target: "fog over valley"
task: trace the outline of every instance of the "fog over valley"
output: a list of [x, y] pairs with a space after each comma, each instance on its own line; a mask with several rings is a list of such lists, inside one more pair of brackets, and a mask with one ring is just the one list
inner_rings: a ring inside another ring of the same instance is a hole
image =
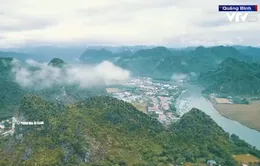
[[41, 89], [42, 88], [50, 87], [56, 85], [78, 85], [83, 88], [94, 86], [103, 83], [107, 85], [112, 84], [119, 81], [123, 81], [129, 79], [131, 75], [130, 72], [114, 65], [113, 63], [107, 61], [103, 61], [103, 62], [97, 65], [72, 64], [70, 64], [62, 68], [52, 66], [47, 63], [43, 63], [39, 62], [29, 59], [23, 64], [17, 60], [12, 60], [12, 71], [15, 75], [15, 79], [21, 86], [26, 87], [32, 87]]

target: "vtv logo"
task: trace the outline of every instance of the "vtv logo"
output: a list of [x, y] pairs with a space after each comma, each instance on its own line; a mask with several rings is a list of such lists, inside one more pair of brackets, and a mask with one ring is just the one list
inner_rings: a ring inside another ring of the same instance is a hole
[[226, 13], [226, 15], [229, 21], [232, 22], [242, 22], [240, 21], [245, 22], [246, 21], [248, 14], [249, 13]]
[[226, 15], [229, 21], [232, 22], [238, 22], [236, 23], [248, 21], [250, 22], [254, 22], [258, 20], [257, 16], [249, 16], [248, 13], [226, 13]]

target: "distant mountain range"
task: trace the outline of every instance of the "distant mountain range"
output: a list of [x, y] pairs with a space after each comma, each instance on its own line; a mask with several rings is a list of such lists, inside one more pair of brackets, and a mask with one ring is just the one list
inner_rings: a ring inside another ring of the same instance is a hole
[[185, 50], [170, 50], [164, 47], [158, 47], [150, 49], [138, 51], [131, 56], [124, 56], [119, 59], [116, 64], [133, 72], [134, 74], [158, 78], [170, 78], [173, 73], [187, 73], [185, 74], [195, 73], [198, 75], [214, 69], [224, 60], [229, 57], [231, 57], [249, 62], [260, 62], [260, 56], [256, 56], [248, 55], [242, 53], [233, 47], [223, 46], [218, 46], [214, 47], [198, 47], [194, 49]]
[[[76, 61], [79, 57], [79, 56], [85, 49], [85, 47], [64, 47], [46, 46], [41, 46], [37, 47], [29, 47], [13, 48], [3, 49], [3, 51], [8, 52], [14, 52], [23, 53], [24, 55], [15, 56], [11, 56], [20, 60], [33, 59], [38, 61], [47, 62], [48, 62], [54, 58], [58, 58], [62, 59], [66, 61], [71, 61], [69, 62]], [[3, 56], [7, 56], [5, 53]], [[1, 53], [0, 55], [1, 57]]]
[[251, 56], [253, 60], [259, 61], [260, 52], [260, 48], [258, 47], [254, 47], [248, 46], [244, 47], [246, 46], [238, 46], [234, 48], [238, 49], [237, 50], [244, 54], [248, 56]]
[[215, 92], [233, 95], [260, 95], [260, 64], [254, 63], [247, 63], [234, 58], [227, 58], [219, 65], [217, 69], [213, 70], [201, 75], [198, 79], [199, 82], [207, 87], [204, 92], [211, 93]]
[[97, 50], [95, 49], [88, 49], [80, 56], [79, 60], [85, 63], [92, 64], [96, 64], [100, 63], [105, 60], [114, 62], [119, 57], [127, 56], [132, 55], [132, 52], [128, 50], [128, 51], [117, 52], [113, 53], [114, 52], [104, 49]]
[[186, 74], [189, 77], [196, 77], [198, 83], [205, 86], [206, 88], [204, 92], [211, 93], [215, 92], [233, 95], [259, 95], [260, 91], [259, 88], [260, 82], [259, 78], [260, 72], [258, 63], [260, 62], [260, 48], [252, 47], [239, 47], [225, 46], [205, 47], [202, 46], [191, 49], [171, 49], [164, 47], [158, 47], [146, 49], [142, 49], [133, 53], [129, 52], [114, 53], [105, 49], [99, 50], [87, 50], [81, 57], [82, 62], [93, 62], [97, 63], [103, 60], [108, 60], [112, 61], [117, 65], [132, 72], [134, 76], [144, 76], [159, 79], [171, 79], [174, 73]]
[[[259, 61], [260, 48], [256, 47], [234, 46], [223, 46], [205, 47], [201, 46], [197, 47], [177, 48], [171, 48], [151, 46], [120, 46], [116, 47], [110, 46], [66, 46], [62, 47], [48, 46], [40, 46], [38, 47], [28, 47], [14, 48], [2, 49], [2, 52], [0, 52], [0, 57], [13, 57], [22, 60], [30, 58], [40, 61], [49, 61], [56, 57], [62, 59], [71, 63], [72, 61], [76, 62], [76, 60], [80, 59], [86, 62], [86, 60], [90, 59], [89, 63], [96, 58], [98, 62], [101, 60], [111, 60], [111, 57], [122, 57], [134, 54], [138, 56], [157, 55], [163, 55], [168, 56], [165, 54], [172, 55], [198, 55], [214, 56], [217, 61], [222, 59], [228, 56], [234, 57], [239, 56], [243, 57], [248, 60], [255, 61]], [[164, 50], [161, 48], [165, 48]]]
[[0, 59], [1, 57], [4, 58], [8, 57], [11, 58], [15, 58], [20, 60], [24, 60], [23, 61], [27, 59], [32, 59], [34, 56], [30, 54], [25, 53], [13, 52], [6, 52], [0, 51]]
[[[255, 47], [233, 46], [224, 46], [204, 47], [202, 46], [191, 48], [176, 49], [163, 47], [146, 47], [142, 46], [130, 47], [99, 47], [97, 46], [88, 48], [82, 53], [73, 58], [77, 58], [78, 56], [81, 63], [93, 64], [97, 64], [105, 60], [110, 61], [119, 66], [132, 72], [132, 76], [141, 76], [150, 77], [158, 79], [164, 79], [171, 80], [174, 73], [185, 74], [189, 78], [195, 79], [201, 75], [200, 80], [206, 80], [202, 83], [207, 85], [210, 79], [205, 74], [211, 71], [213, 72], [219, 70], [220, 66], [222, 66], [226, 63], [221, 64], [226, 58], [232, 58], [249, 63], [260, 63], [260, 48]], [[0, 56], [13, 57], [23, 60], [34, 56], [28, 54], [11, 52], [0, 52]], [[228, 73], [231, 73], [231, 70], [235, 70], [235, 66], [233, 69], [227, 69], [233, 67], [223, 67], [226, 69], [221, 69], [222, 73], [227, 73], [226, 80], [228, 77]], [[211, 84], [211, 89], [221, 91], [225, 90], [227, 87], [224, 89]], [[39, 50], [51, 50], [55, 52], [55, 47], [50, 49], [47, 47], [40, 47]], [[238, 82], [240, 86], [247, 87], [244, 79], [244, 82]], [[257, 90], [253, 91], [248, 94], [258, 94]], [[222, 80], [223, 86], [227, 84], [224, 80]], [[215, 83], [222, 86], [220, 81]], [[54, 58], [54, 62], [58, 60], [57, 62], [61, 61]], [[241, 88], [241, 94], [245, 93]], [[256, 89], [255, 85], [250, 88]], [[68, 62], [74, 63], [74, 60]], [[61, 48], [57, 49], [61, 51]], [[231, 77], [234, 74], [230, 74]], [[250, 89], [249, 87], [244, 89]]]
[[[135, 52], [141, 49], [145, 49], [152, 48], [152, 46], [144, 46], [140, 45], [134, 46], [88, 46], [81, 45], [77, 46], [37, 46], [14, 48], [10, 48], [2, 49], [0, 50], [4, 52], [2, 55], [0, 51], [0, 57], [14, 57], [20, 60], [28, 59], [32, 59], [40, 61], [48, 62], [52, 59], [55, 58], [59, 58], [70, 63], [77, 62], [82, 54], [87, 50], [101, 50], [103, 49], [109, 51], [113, 53], [130, 52]], [[13, 54], [14, 55], [8, 54], [10, 55], [5, 54], [8, 52], [13, 53], [19, 53], [21, 54], [16, 56]]]

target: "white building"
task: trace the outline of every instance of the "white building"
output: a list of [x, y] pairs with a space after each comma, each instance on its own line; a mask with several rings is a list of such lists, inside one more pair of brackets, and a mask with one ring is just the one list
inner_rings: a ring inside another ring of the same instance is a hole
[[0, 124], [0, 129], [4, 129], [6, 127], [2, 124]]

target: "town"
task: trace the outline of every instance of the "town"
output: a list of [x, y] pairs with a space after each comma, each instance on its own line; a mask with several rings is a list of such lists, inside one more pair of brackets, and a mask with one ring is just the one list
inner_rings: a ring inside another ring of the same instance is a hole
[[161, 123], [166, 124], [179, 120], [179, 115], [176, 110], [175, 105], [176, 99], [183, 93], [183, 89], [175, 85], [167, 84], [154, 81], [150, 78], [141, 77], [137, 77], [125, 82], [124, 82], [117, 86], [109, 87], [106, 89], [109, 94], [114, 97], [133, 104], [137, 109], [149, 115], [156, 117]]

